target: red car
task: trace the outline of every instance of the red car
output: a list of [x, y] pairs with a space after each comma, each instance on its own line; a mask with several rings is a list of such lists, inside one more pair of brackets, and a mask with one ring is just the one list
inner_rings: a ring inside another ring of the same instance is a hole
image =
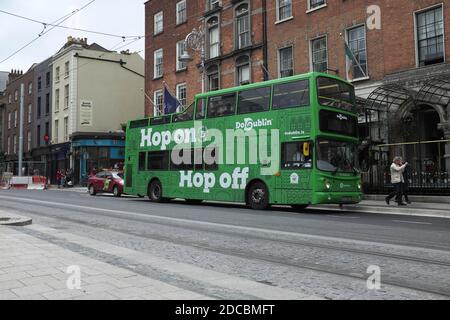
[[99, 193], [111, 193], [115, 195], [113, 196], [120, 197], [123, 193], [123, 186], [124, 182], [123, 177], [123, 173], [114, 171], [103, 171], [98, 173], [94, 176], [89, 177], [88, 182], [88, 188], [89, 194], [93, 196]]

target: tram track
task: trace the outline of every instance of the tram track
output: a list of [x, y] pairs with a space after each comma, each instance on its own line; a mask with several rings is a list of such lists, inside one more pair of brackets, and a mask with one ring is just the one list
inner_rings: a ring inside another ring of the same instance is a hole
[[[31, 214], [66, 221], [72, 223], [84, 225], [88, 227], [106, 230], [126, 235], [130, 235], [151, 240], [163, 241], [182, 246], [187, 246], [198, 249], [249, 260], [267, 262], [281, 266], [314, 271], [366, 281], [367, 275], [348, 271], [338, 268], [310, 263], [267, 254], [251, 252], [234, 248], [228, 248], [197, 241], [193, 241], [183, 238], [172, 237], [147, 232], [143, 233], [102, 223], [90, 222], [65, 216], [63, 217], [41, 212], [34, 210], [26, 210]], [[340, 251], [354, 254], [372, 256], [377, 256], [389, 259], [393, 259], [417, 263], [438, 265], [445, 267], [450, 267], [450, 263], [446, 261], [413, 257], [402, 255], [385, 253], [373, 251], [366, 251], [358, 249], [344, 248], [338, 246], [318, 244], [305, 241], [294, 241], [270, 238], [254, 235], [240, 235], [239, 233], [230, 231], [218, 231], [214, 230], [215, 234], [219, 233], [226, 236], [249, 238], [256, 240], [275, 242], [279, 244], [296, 245], [305, 247]], [[383, 284], [437, 295], [450, 298], [450, 290], [446, 290], [425, 285], [419, 285], [410, 281], [396, 279], [385, 275], [383, 278]], [[145, 221], [146, 219], [135, 218], [129, 217], [125, 218], [96, 212], [95, 214], [108, 217], [147, 223], [152, 224], [162, 224], [157, 222]], [[189, 226], [189, 229], [198, 231], [209, 232], [213, 231], [195, 226]], [[172, 227], [181, 227], [177, 224], [163, 223], [165, 225]], [[1, 207], [6, 207], [3, 203]]]

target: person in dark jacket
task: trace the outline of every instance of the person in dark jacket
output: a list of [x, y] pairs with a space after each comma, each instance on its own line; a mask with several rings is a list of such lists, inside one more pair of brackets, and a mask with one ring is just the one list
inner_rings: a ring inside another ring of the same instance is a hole
[[[409, 200], [408, 193], [409, 183], [411, 176], [411, 166], [408, 164], [407, 164], [402, 174], [403, 176], [403, 181], [401, 186], [402, 188], [402, 196], [404, 196], [405, 200], [405, 201], [407, 204], [411, 204], [411, 201]], [[399, 199], [396, 197], [395, 201], [398, 202]], [[401, 202], [404, 199], [400, 199]]]

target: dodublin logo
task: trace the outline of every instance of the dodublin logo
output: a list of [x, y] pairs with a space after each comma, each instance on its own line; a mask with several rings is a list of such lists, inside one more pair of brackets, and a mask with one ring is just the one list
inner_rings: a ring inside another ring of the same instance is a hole
[[337, 117], [339, 120], [343, 121], [344, 120], [348, 120], [348, 117], [342, 114], [338, 114]]
[[255, 121], [254, 122], [252, 118], [246, 118], [245, 117], [244, 122], [236, 122], [236, 129], [242, 129], [245, 131], [249, 131], [253, 129], [254, 128], [263, 127], [272, 126], [272, 120], [264, 119], [259, 119]]

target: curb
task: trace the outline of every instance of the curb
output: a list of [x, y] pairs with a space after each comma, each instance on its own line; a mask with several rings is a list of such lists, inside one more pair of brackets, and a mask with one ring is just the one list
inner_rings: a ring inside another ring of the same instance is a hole
[[0, 216], [0, 226], [24, 226], [31, 225], [32, 223], [32, 219], [30, 218], [18, 216]]
[[450, 218], [450, 209], [447, 211], [443, 210], [439, 210], [418, 208], [399, 208], [395, 207], [363, 206], [354, 205], [352, 206], [344, 205], [343, 209], [338, 208], [335, 206], [324, 206], [312, 206], [308, 208], [312, 209], [327, 210], [331, 211], [359, 213], [389, 214], [392, 215], [419, 216], [427, 217]]

